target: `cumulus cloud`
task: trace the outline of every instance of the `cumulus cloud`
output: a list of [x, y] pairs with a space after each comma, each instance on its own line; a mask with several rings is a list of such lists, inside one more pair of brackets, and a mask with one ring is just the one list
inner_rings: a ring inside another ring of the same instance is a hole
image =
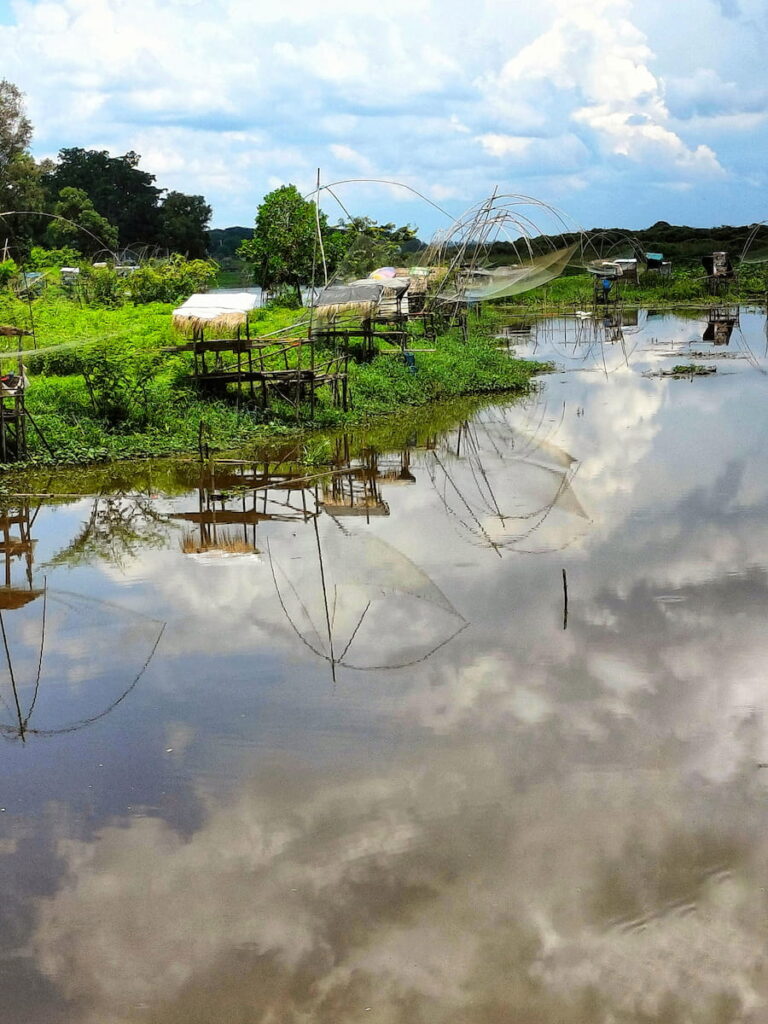
[[534, 96], [547, 111], [560, 104], [566, 107], [570, 121], [587, 129], [599, 150], [607, 157], [621, 157], [647, 165], [660, 162], [690, 173], [717, 173], [722, 171], [714, 152], [704, 144], [690, 148], [670, 127], [662, 86], [649, 67], [653, 54], [643, 33], [631, 22], [632, 6], [628, 0], [611, 0], [563, 2], [552, 0], [553, 23], [545, 32], [509, 59], [498, 74], [489, 78], [486, 87], [508, 97], [520, 92], [531, 103]]
[[[602, 187], [608, 174], [617, 174], [614, 203], [623, 202], [624, 181], [717, 183], [728, 166], [719, 149], [743, 127], [736, 119], [748, 110], [735, 99], [717, 130], [717, 153], [706, 124], [691, 119], [692, 105], [705, 103], [706, 75], [726, 75], [720, 66], [693, 73], [700, 95], [697, 100], [686, 81], [665, 91], [666, 79], [684, 79], [673, 63], [658, 67], [656, 40], [639, 26], [640, 5], [626, 0], [566, 3], [553, 0], [515, 17], [514, 44], [503, 30], [509, 16], [509, 4], [496, 0], [474, 8], [452, 3], [437, 10], [433, 1], [362, 8], [348, 0], [337, 0], [330, 9], [299, 3], [284, 11], [228, 0], [185, 4], [143, 0], [127, 5], [111, 0], [18, 0], [12, 24], [0, 25], [0, 47], [7, 57], [4, 73], [26, 89], [40, 153], [50, 154], [63, 145], [103, 146], [115, 152], [145, 148], [145, 167], [158, 172], [161, 185], [206, 193], [215, 205], [215, 220], [250, 220], [260, 196], [274, 182], [290, 180], [309, 189], [318, 163], [329, 180], [349, 172], [351, 151], [360, 174], [416, 181], [447, 201], [455, 214], [501, 182], [516, 191], [537, 192], [578, 214], [588, 203], [582, 184]], [[427, 236], [439, 220], [427, 208], [412, 206], [402, 218], [423, 223]], [[391, 197], [377, 193], [367, 211], [391, 219]], [[737, 91], [746, 86], [739, 68], [726, 72]], [[205, 173], [201, 153], [222, 170]], [[180, 168], [166, 179], [163, 168], [169, 160]], [[711, 0], [690, 0], [692, 5], [711, 8]], [[147, 148], [146, 137], [157, 136], [155, 147]], [[161, 145], [167, 156], [153, 164]]]

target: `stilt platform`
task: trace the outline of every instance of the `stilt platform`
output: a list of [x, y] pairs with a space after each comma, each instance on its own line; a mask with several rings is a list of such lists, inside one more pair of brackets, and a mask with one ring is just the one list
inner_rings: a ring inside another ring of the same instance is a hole
[[[196, 337], [187, 342], [167, 347], [163, 351], [176, 353], [192, 352], [194, 361], [192, 378], [201, 389], [221, 393], [234, 384], [240, 396], [245, 387], [253, 400], [259, 392], [262, 407], [267, 407], [271, 393], [297, 406], [308, 398], [314, 411], [317, 389], [326, 386], [330, 388], [334, 404], [347, 409], [348, 395], [348, 354], [335, 355], [316, 364], [314, 340], [304, 337], [237, 337], [229, 339]], [[225, 353], [230, 353], [232, 358], [224, 360]], [[296, 364], [290, 365], [289, 354]]]

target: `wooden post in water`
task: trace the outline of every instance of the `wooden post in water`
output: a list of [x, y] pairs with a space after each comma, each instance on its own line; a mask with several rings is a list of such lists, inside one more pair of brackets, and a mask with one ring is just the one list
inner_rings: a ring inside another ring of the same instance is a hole
[[568, 593], [567, 576], [565, 568], [562, 569], [563, 593], [563, 630], [567, 630], [568, 618]]

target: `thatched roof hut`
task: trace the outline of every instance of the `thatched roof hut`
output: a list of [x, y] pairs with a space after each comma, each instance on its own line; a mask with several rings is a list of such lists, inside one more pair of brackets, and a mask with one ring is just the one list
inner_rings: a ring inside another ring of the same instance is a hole
[[198, 331], [208, 328], [218, 329], [225, 328], [233, 329], [246, 324], [250, 313], [259, 305], [260, 297], [259, 292], [244, 291], [221, 291], [193, 294], [178, 308], [173, 311], [173, 323], [176, 328]]

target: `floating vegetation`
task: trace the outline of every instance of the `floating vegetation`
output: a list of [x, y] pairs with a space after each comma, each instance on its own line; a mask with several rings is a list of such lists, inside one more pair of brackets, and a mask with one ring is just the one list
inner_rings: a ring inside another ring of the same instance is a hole
[[643, 375], [650, 377], [673, 377], [677, 378], [699, 376], [708, 376], [716, 373], [716, 367], [712, 366], [706, 366], [699, 364], [692, 363], [690, 364], [678, 364], [671, 368], [659, 371], [649, 372]]

